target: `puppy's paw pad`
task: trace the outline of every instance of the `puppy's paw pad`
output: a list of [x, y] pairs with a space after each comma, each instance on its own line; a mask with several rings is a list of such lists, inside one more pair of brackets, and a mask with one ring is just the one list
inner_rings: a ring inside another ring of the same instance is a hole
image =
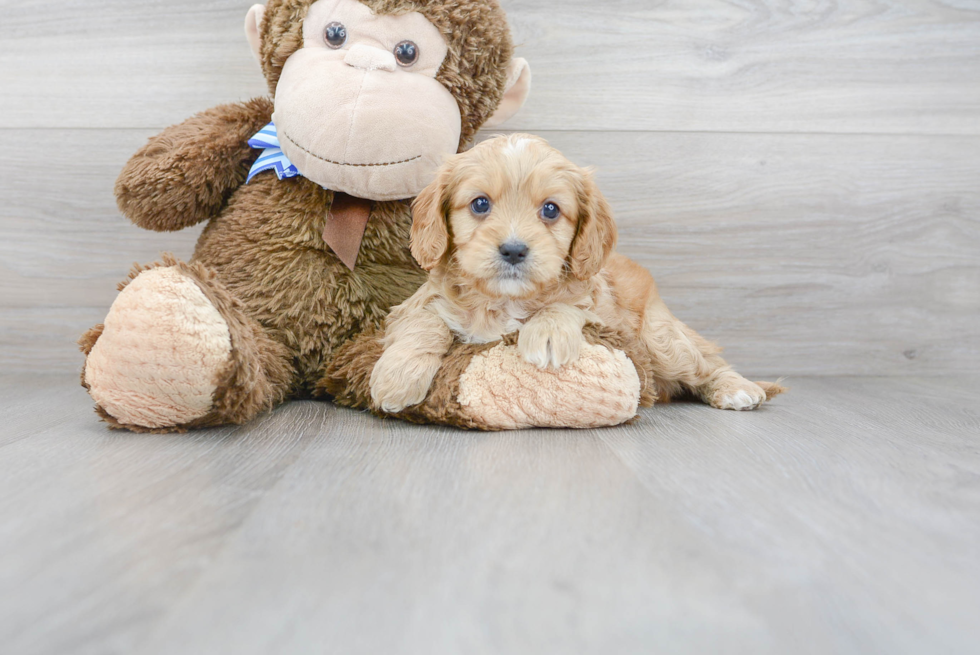
[[720, 398], [716, 407], [723, 409], [727, 409], [739, 411], [747, 411], [757, 409], [761, 404], [764, 399], [764, 395], [760, 398], [752, 395], [746, 391], [741, 390], [732, 395], [724, 395]]
[[426, 362], [428, 366], [406, 366], [396, 358], [383, 356], [373, 370], [370, 383], [372, 399], [375, 405], [385, 413], [394, 414], [421, 403], [426, 399], [432, 379], [438, 370], [439, 361]]
[[583, 338], [580, 332], [576, 333], [569, 333], [557, 332], [549, 341], [550, 364], [557, 369], [575, 361], [579, 358]]
[[736, 380], [722, 383], [713, 393], [710, 400], [711, 405], [719, 409], [741, 411], [748, 411], [757, 409], [766, 399], [766, 392], [758, 385], [740, 377]]
[[560, 368], [575, 361], [579, 358], [583, 338], [580, 332], [551, 331], [530, 325], [521, 330], [518, 341], [518, 349], [525, 361], [539, 368]]
[[427, 394], [427, 390], [409, 389], [394, 389], [389, 392], [376, 393], [372, 393], [372, 397], [376, 404], [383, 412], [393, 414], [399, 413], [407, 408], [420, 404], [425, 400]]
[[551, 359], [546, 344], [545, 348], [533, 350], [526, 350], [522, 353], [525, 361], [539, 368], [544, 369], [549, 367]]

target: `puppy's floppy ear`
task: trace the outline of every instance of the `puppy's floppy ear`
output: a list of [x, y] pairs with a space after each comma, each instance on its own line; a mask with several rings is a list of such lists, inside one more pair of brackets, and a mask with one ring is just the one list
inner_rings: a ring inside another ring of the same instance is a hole
[[426, 270], [432, 270], [440, 261], [448, 248], [449, 237], [447, 224], [446, 205], [448, 187], [451, 171], [448, 161], [438, 172], [434, 181], [419, 194], [413, 203], [413, 222], [411, 230], [411, 253], [421, 267]]
[[587, 280], [599, 273], [616, 246], [618, 235], [610, 206], [596, 185], [592, 170], [582, 170], [582, 185], [579, 195], [579, 212], [576, 236], [573, 241], [569, 258], [570, 270], [575, 277], [581, 280]]

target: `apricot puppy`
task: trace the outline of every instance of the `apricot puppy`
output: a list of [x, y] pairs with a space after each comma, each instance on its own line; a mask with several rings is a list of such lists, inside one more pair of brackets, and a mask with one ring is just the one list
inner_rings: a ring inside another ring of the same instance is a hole
[[488, 343], [518, 331], [518, 350], [527, 361], [542, 368], [557, 368], [578, 359], [585, 324], [593, 321], [634, 333], [651, 352], [659, 398], [691, 392], [715, 408], [741, 410], [754, 409], [780, 389], [768, 383], [753, 383], [733, 371], [719, 355], [720, 349], [677, 320], [659, 297], [653, 278], [641, 266], [614, 252], [618, 233], [608, 204], [596, 186], [591, 172], [574, 165], [541, 138], [520, 134], [493, 138], [447, 160], [435, 179], [415, 200], [412, 233], [412, 255], [430, 274], [428, 281], [408, 300], [393, 310], [387, 320], [383, 354], [374, 368], [370, 382], [373, 401], [385, 412], [394, 413], [422, 402], [454, 338], [471, 343]]

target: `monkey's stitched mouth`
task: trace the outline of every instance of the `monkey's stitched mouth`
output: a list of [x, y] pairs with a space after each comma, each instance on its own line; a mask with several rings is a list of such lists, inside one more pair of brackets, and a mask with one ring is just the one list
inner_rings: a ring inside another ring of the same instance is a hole
[[399, 161], [382, 163], [345, 163], [332, 160], [317, 155], [301, 145], [294, 140], [287, 134], [283, 132], [283, 136], [291, 143], [302, 151], [319, 160], [335, 165], [349, 167], [385, 167], [408, 163], [422, 158], [422, 155]]

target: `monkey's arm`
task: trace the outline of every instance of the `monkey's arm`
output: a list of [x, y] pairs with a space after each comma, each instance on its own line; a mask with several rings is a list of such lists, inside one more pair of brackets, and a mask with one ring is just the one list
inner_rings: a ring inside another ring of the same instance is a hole
[[272, 119], [273, 101], [269, 98], [258, 98], [245, 102], [218, 106], [196, 115], [156, 135], [131, 158], [117, 179], [115, 190], [118, 205], [123, 214], [140, 227], [156, 231], [176, 231], [214, 217], [221, 211], [233, 191], [243, 184], [250, 168], [260, 151], [250, 148], [246, 142]]

